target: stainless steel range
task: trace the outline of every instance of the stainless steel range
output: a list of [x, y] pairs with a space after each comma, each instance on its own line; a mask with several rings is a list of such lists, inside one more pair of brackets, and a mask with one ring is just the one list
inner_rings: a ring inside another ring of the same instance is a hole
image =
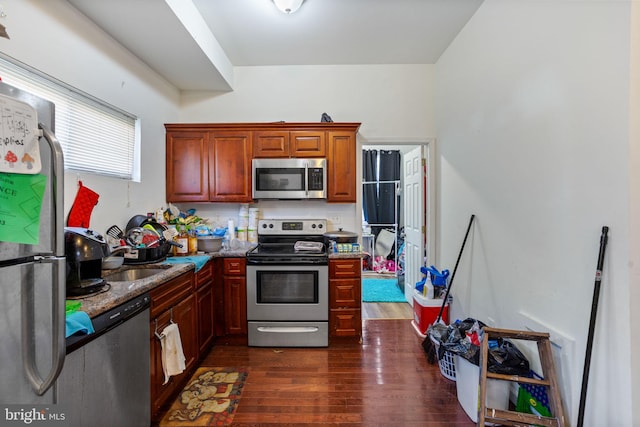
[[328, 347], [329, 292], [328, 287], [328, 255], [323, 243], [323, 234], [326, 230], [326, 220], [322, 219], [313, 220], [307, 219], [299, 220], [263, 219], [258, 222], [258, 246], [247, 253], [247, 298], [248, 342], [249, 346], [270, 347]]

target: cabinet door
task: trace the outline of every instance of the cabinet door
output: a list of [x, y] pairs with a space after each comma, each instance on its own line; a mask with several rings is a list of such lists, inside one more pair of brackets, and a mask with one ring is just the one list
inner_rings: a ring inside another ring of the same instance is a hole
[[283, 131], [257, 131], [253, 133], [253, 158], [278, 158], [289, 157], [289, 132]]
[[209, 200], [213, 202], [251, 202], [251, 162], [252, 154], [251, 131], [227, 131], [225, 132], [215, 132], [210, 135], [209, 154]]
[[167, 132], [166, 137], [166, 200], [172, 202], [190, 202], [209, 201], [209, 177], [208, 152], [209, 136], [207, 132], [186, 132]]
[[330, 131], [328, 134], [328, 146], [327, 165], [328, 169], [327, 186], [328, 187], [327, 198], [327, 202], [347, 202], [352, 203], [356, 202], [356, 140], [354, 132], [342, 131]]
[[[161, 408], [173, 394], [186, 376], [195, 365], [197, 348], [195, 305], [195, 300], [192, 294], [172, 308], [165, 311], [150, 322], [150, 381], [151, 409], [152, 419], [156, 416]], [[168, 382], [164, 384], [164, 375], [162, 363], [162, 343], [154, 334], [155, 330], [162, 331], [172, 320], [178, 324], [186, 367], [183, 373], [169, 378]]]
[[291, 157], [298, 157], [315, 158], [313, 157], [324, 158], [326, 155], [326, 150], [325, 131], [290, 131], [290, 153]]
[[172, 308], [173, 321], [178, 324], [183, 351], [185, 358], [186, 371], [188, 371], [196, 364], [198, 352], [197, 329], [196, 302], [193, 294], [192, 294]]
[[246, 297], [246, 278], [238, 276], [225, 276], [224, 281], [225, 318], [225, 334], [230, 335], [247, 335]]
[[197, 300], [198, 326], [198, 355], [201, 356], [208, 348], [214, 336], [214, 304], [212, 283], [210, 282], [198, 288], [196, 296]]
[[213, 261], [208, 261], [195, 275], [195, 281], [197, 290], [196, 295], [198, 332], [199, 358], [207, 350], [214, 337], [215, 313], [213, 286]]
[[152, 420], [156, 416], [160, 408], [176, 388], [175, 382], [183, 375], [171, 377], [167, 383], [163, 385], [164, 377], [162, 362], [161, 341], [153, 334], [157, 327], [160, 332], [169, 324], [170, 315], [169, 311], [167, 311], [156, 318], [157, 324], [152, 320], [150, 324], [150, 385], [151, 407], [151, 412]]

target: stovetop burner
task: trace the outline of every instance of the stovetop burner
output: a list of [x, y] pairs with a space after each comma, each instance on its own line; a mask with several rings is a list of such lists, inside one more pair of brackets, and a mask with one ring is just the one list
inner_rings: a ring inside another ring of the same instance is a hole
[[247, 262], [251, 264], [291, 263], [326, 264], [328, 259], [326, 249], [323, 243], [323, 234], [326, 230], [326, 220], [295, 220], [263, 219], [258, 222], [258, 246], [247, 252]]

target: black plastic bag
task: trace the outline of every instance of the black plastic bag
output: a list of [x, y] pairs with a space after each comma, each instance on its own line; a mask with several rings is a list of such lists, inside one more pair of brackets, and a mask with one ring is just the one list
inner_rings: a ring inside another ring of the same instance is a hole
[[488, 361], [487, 367], [488, 371], [493, 373], [509, 375], [528, 376], [530, 372], [529, 361], [511, 341], [504, 339], [497, 339], [497, 345], [493, 346], [490, 340], [489, 344]]
[[[443, 359], [445, 350], [458, 355], [478, 366], [479, 364], [479, 346], [471, 343], [467, 336], [467, 332], [473, 329], [482, 329], [486, 325], [482, 322], [472, 318], [468, 318], [462, 321], [459, 321], [447, 326], [440, 324], [435, 324], [430, 326], [425, 341], [433, 337], [438, 343], [438, 359]], [[424, 341], [422, 346], [426, 349]]]

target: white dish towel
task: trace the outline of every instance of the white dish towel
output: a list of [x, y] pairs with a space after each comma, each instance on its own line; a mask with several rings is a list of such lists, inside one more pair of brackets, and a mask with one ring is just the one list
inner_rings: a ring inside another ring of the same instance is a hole
[[162, 362], [165, 379], [164, 384], [166, 384], [172, 375], [177, 375], [183, 372], [185, 368], [185, 357], [183, 351], [178, 325], [174, 323], [171, 323], [161, 332], [164, 337], [161, 341], [162, 353]]

